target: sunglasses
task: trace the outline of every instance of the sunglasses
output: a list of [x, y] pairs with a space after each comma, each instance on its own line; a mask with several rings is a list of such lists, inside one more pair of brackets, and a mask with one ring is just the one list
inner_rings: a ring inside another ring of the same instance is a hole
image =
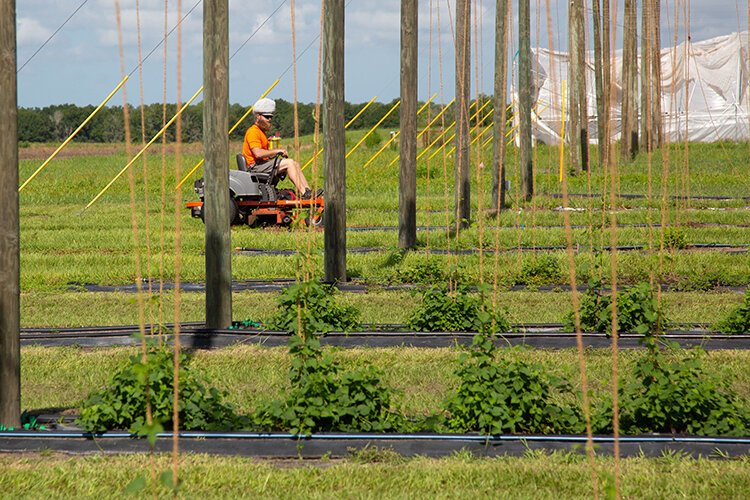
[[269, 120], [273, 119], [274, 114], [262, 114], [263, 117]]

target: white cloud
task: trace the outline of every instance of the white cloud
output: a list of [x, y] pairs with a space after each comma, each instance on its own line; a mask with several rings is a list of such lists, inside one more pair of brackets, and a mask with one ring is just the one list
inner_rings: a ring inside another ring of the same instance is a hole
[[17, 45], [34, 44], [40, 44], [47, 40], [53, 31], [48, 29], [41, 24], [38, 20], [26, 17], [19, 17], [17, 20]]

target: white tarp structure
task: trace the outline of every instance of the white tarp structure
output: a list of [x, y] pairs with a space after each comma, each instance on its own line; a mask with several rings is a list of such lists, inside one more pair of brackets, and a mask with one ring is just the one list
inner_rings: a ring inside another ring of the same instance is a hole
[[[669, 142], [684, 141], [686, 133], [689, 141], [710, 142], [724, 140], [737, 141], [750, 139], [748, 104], [748, 32], [727, 35], [700, 42], [686, 42], [676, 47], [661, 49], [662, 89], [661, 109], [664, 140]], [[568, 82], [568, 53], [537, 49], [532, 51], [532, 81], [537, 83], [532, 90], [532, 136], [534, 141], [549, 144], [560, 144], [563, 82]], [[588, 53], [586, 63], [587, 96], [590, 140], [597, 142], [595, 85], [593, 53]], [[622, 54], [618, 51], [613, 61], [615, 72], [615, 101], [610, 112], [614, 141], [620, 137], [622, 92], [621, 85]], [[515, 113], [518, 117], [518, 96], [514, 78], [512, 92]], [[569, 88], [566, 84], [566, 101], [565, 119], [569, 128], [568, 116]], [[638, 63], [640, 73], [640, 56]]]

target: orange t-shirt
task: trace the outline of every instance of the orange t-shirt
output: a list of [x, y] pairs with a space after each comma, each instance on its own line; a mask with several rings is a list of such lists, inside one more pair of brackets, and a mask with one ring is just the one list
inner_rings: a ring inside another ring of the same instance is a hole
[[260, 148], [268, 150], [269, 148], [269, 142], [265, 133], [254, 123], [247, 131], [244, 138], [243, 149], [243, 155], [245, 156], [246, 162], [249, 167], [255, 164], [258, 159], [263, 160], [263, 158], [256, 158], [252, 152], [252, 148]]

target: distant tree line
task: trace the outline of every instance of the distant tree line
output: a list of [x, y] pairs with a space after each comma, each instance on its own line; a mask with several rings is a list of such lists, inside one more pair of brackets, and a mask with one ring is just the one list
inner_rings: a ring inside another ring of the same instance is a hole
[[[34, 143], [58, 143], [64, 141], [94, 110], [96, 106], [78, 106], [69, 103], [38, 108], [18, 108], [18, 128], [19, 142]], [[124, 123], [122, 106], [104, 107], [76, 136], [75, 142], [108, 143], [124, 141]], [[202, 140], [202, 126], [203, 102], [187, 107], [182, 114], [182, 142], [194, 142]], [[294, 136], [293, 103], [277, 98], [277, 108], [273, 123], [274, 131], [287, 138]], [[375, 102], [351, 125], [350, 130], [372, 128], [396, 103], [395, 99], [388, 103]], [[150, 140], [164, 125], [163, 104], [145, 105], [143, 111], [146, 141]], [[308, 135], [314, 132], [316, 116], [314, 103], [298, 103], [299, 135]], [[139, 107], [129, 106], [129, 118], [131, 135], [133, 142], [141, 142], [141, 112]], [[249, 108], [239, 104], [230, 104], [229, 109], [229, 126], [234, 125]], [[241, 140], [254, 119], [252, 114], [231, 134], [231, 140]], [[346, 102], [344, 109], [344, 115], [347, 122], [357, 114], [367, 103], [354, 104]], [[395, 129], [399, 128], [399, 107], [382, 122], [381, 127]], [[177, 111], [176, 104], [166, 104], [166, 120], [171, 119]], [[173, 124], [165, 133], [168, 141], [175, 141], [175, 128]], [[430, 116], [434, 117], [443, 107], [437, 104], [431, 104]], [[426, 126], [428, 114], [426, 110], [419, 118], [420, 126]], [[450, 109], [445, 114], [446, 124], [454, 119]], [[485, 125], [491, 123], [492, 119], [490, 115], [484, 121]], [[440, 126], [438, 121], [433, 127]]]

